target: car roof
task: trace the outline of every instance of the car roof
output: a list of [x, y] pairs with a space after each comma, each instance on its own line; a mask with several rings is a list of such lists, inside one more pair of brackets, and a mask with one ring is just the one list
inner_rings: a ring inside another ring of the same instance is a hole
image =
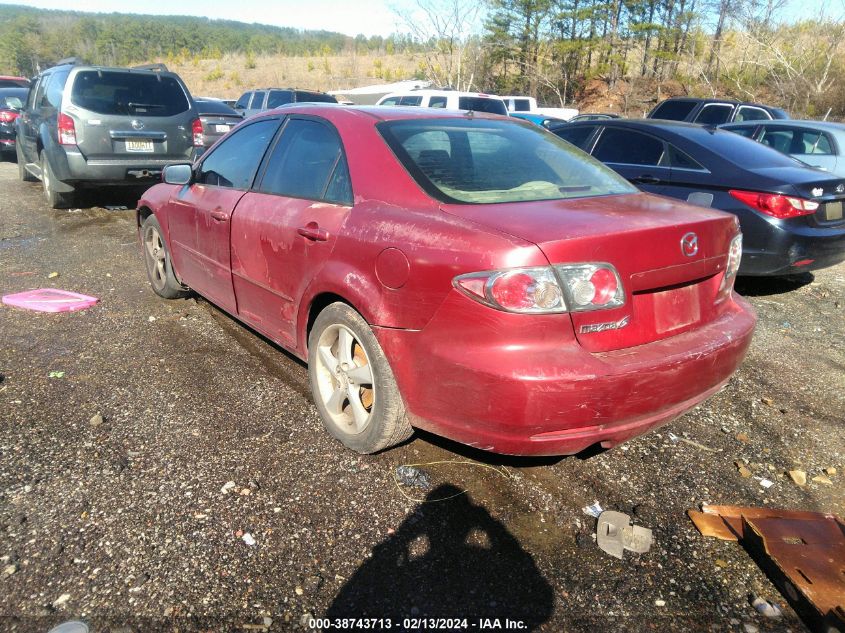
[[718, 126], [723, 128], [728, 129], [753, 125], [763, 125], [776, 127], [785, 126], [793, 126], [797, 125], [822, 129], [845, 131], [845, 123], [840, 122], [793, 119], [780, 119], [778, 120], [755, 120], [729, 123]]
[[597, 126], [632, 129], [645, 132], [658, 131], [694, 141], [699, 140], [704, 140], [715, 133], [727, 133], [729, 130], [722, 130], [716, 127], [680, 121], [656, 119], [605, 119], [607, 120], [577, 121], [568, 123], [566, 127], [576, 127]]
[[249, 120], [280, 114], [300, 114], [320, 116], [333, 121], [337, 121], [346, 118], [359, 118], [363, 117], [379, 121], [467, 118], [502, 120], [511, 119], [506, 116], [474, 111], [470, 116], [465, 111], [425, 108], [410, 106], [378, 106], [370, 105], [350, 106], [328, 103], [302, 103], [300, 104], [290, 104], [252, 116]]
[[399, 91], [387, 94], [381, 99], [397, 96], [447, 96], [454, 95], [460, 97], [466, 97], [464, 96], [498, 99], [504, 99], [497, 95], [487, 93], [447, 90], [425, 89], [419, 90]]

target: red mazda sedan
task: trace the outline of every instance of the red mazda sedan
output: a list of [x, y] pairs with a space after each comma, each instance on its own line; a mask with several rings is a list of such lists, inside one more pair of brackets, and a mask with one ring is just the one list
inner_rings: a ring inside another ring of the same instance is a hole
[[607, 448], [670, 421], [720, 389], [745, 357], [756, 321], [752, 309], [732, 290], [741, 255], [741, 238], [734, 216], [642, 193], [600, 163], [537, 126], [490, 115], [426, 110], [304, 105], [276, 110], [247, 120], [215, 144], [195, 165], [172, 165], [139, 202], [138, 221], [150, 283], [157, 294], [173, 299], [193, 290], [307, 362], [314, 401], [328, 432], [352, 450], [370, 454], [405, 440], [416, 426], [481, 449], [511, 454], [559, 455], [575, 453], [597, 442]]

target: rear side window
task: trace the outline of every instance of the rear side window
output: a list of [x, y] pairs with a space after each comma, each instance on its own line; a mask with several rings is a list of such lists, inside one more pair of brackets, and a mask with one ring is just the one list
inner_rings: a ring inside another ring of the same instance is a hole
[[253, 97], [249, 107], [252, 109], [262, 109], [264, 101], [266, 95], [266, 91], [257, 91], [253, 93]]
[[237, 101], [234, 107], [240, 109], [246, 109], [248, 106], [253, 92], [245, 92]]
[[729, 121], [734, 108], [734, 106], [727, 104], [706, 104], [695, 118], [695, 123], [706, 125], [720, 125]]
[[503, 115], [507, 116], [507, 109], [503, 101], [499, 99], [491, 99], [483, 97], [472, 97], [464, 96], [459, 98], [458, 103], [458, 109], [463, 110], [470, 110], [478, 112], [484, 112]]
[[691, 101], [677, 101], [667, 100], [658, 106], [649, 116], [649, 118], [681, 121], [685, 120], [695, 107], [697, 102]]
[[35, 92], [33, 103], [34, 107], [43, 107], [47, 105], [45, 94], [46, 88], [52, 75], [44, 75], [41, 79]]
[[630, 164], [637, 165], [658, 166], [663, 158], [664, 152], [664, 144], [658, 139], [636, 131], [610, 128], [605, 128], [600, 137], [593, 151], [593, 156], [604, 163]]
[[312, 120], [293, 119], [288, 122], [270, 157], [258, 188], [261, 192], [299, 198], [316, 200], [327, 199], [345, 204], [351, 204], [351, 189], [340, 141], [335, 131], [323, 124]]
[[729, 128], [729, 131], [743, 136], [747, 138], [751, 138], [756, 130], [756, 126], [744, 126], [742, 127], [733, 127]]
[[399, 105], [404, 106], [421, 106], [422, 102], [422, 96], [416, 95], [418, 96], [404, 96], [399, 99]]
[[432, 96], [430, 98], [428, 107], [433, 108], [447, 108], [447, 98], [442, 96]]
[[595, 126], [577, 126], [567, 127], [565, 124], [553, 131], [556, 135], [566, 141], [582, 149], [586, 149], [586, 144], [595, 129]]
[[735, 120], [737, 122], [757, 120], [771, 120], [772, 118], [770, 114], [761, 108], [750, 106], [741, 106], [738, 110]]
[[519, 112], [530, 112], [531, 108], [530, 107], [530, 101], [527, 99], [514, 99], [514, 111]]
[[777, 150], [782, 153], [797, 155], [833, 155], [830, 139], [824, 134], [820, 132], [806, 129], [777, 127], [765, 129], [761, 139], [762, 143]]
[[250, 188], [257, 169], [279, 125], [279, 120], [269, 119], [250, 124], [237, 130], [219, 144], [215, 149], [200, 165], [199, 182], [210, 185], [245, 190]]
[[294, 100], [293, 92], [288, 90], [272, 90], [269, 94], [267, 105], [268, 110], [287, 104], [292, 103]]
[[335, 97], [331, 95], [317, 92], [296, 91], [296, 102], [328, 103], [338, 103]]
[[81, 71], [75, 76], [71, 93], [71, 101], [79, 107], [99, 114], [112, 115], [139, 115], [157, 117], [173, 116], [188, 111], [191, 107], [186, 94], [179, 82], [173, 77], [150, 73], [137, 73], [100, 70], [102, 71]]
[[707, 171], [703, 166], [687, 154], [670, 144], [669, 147], [669, 159], [670, 165], [674, 168], [679, 168], [688, 170]]
[[70, 70], [70, 69], [55, 71], [50, 77], [46, 90], [45, 95], [46, 104], [54, 108], [59, 108], [61, 104], [62, 95]]
[[425, 119], [382, 122], [376, 126], [395, 155], [416, 181], [429, 195], [444, 202], [478, 204], [564, 199], [637, 192], [622, 177], [592, 158], [537, 126], [522, 125], [503, 119], [462, 119]]

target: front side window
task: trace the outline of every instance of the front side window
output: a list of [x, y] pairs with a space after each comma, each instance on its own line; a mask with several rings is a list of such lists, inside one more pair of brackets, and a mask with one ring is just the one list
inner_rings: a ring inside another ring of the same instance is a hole
[[600, 137], [593, 151], [593, 156], [604, 163], [627, 164], [649, 166], [656, 166], [660, 165], [664, 155], [664, 145], [662, 141], [651, 136], [636, 131], [610, 128], [605, 128]]
[[390, 97], [385, 99], [381, 101], [380, 105], [385, 106], [395, 106], [399, 104], [399, 101], [400, 97], [394, 96], [395, 97]]
[[237, 130], [219, 144], [215, 148], [200, 165], [198, 182], [209, 185], [244, 190], [250, 189], [257, 169], [280, 123], [277, 119], [266, 119], [248, 125]]
[[399, 101], [399, 105], [404, 106], [421, 106], [422, 102], [422, 96], [417, 95], [415, 96], [405, 96], [401, 97]]
[[285, 127], [279, 140], [274, 147], [258, 188], [261, 192], [291, 197], [319, 200], [323, 199], [344, 204], [351, 204], [351, 187], [339, 137], [335, 131], [326, 125], [314, 120], [291, 119]]
[[179, 82], [173, 77], [147, 72], [142, 73], [98, 70], [87, 70], [76, 73], [71, 91], [71, 101], [79, 107], [99, 114], [110, 115], [139, 115], [157, 117], [173, 116], [188, 111], [191, 107], [186, 94]]
[[578, 198], [636, 192], [623, 178], [579, 150], [564, 142], [537, 126], [529, 126], [502, 120], [457, 118], [402, 120], [378, 123], [377, 128], [397, 158], [421, 187], [434, 198], [444, 202], [480, 204]]
[[744, 121], [765, 120], [771, 120], [772, 118], [770, 114], [761, 108], [750, 106], [741, 106], [738, 110], [735, 121], [740, 122]]
[[696, 117], [695, 122], [704, 125], [720, 125], [729, 121], [734, 108], [734, 106], [727, 104], [706, 104]]
[[234, 107], [237, 109], [246, 109], [248, 106], [253, 92], [246, 92], [239, 98]]

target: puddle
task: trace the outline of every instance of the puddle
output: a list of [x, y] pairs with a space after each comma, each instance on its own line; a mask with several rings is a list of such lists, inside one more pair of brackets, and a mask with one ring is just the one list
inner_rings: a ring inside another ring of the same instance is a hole
[[15, 248], [26, 248], [31, 246], [40, 241], [47, 239], [39, 236], [37, 236], [23, 238], [23, 237], [4, 238], [0, 239], [0, 250], [5, 250]]

